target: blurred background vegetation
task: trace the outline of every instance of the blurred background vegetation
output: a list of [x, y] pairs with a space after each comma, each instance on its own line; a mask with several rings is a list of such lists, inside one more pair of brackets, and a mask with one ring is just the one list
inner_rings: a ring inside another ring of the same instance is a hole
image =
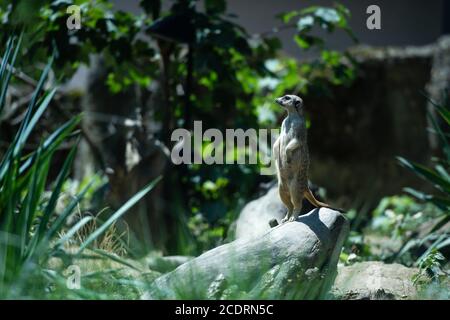
[[[274, 184], [273, 177], [259, 175], [261, 165], [173, 165], [168, 154], [173, 146], [170, 136], [175, 128], [193, 129], [193, 121], [202, 120], [203, 129], [250, 128], [278, 128], [284, 113], [272, 103], [276, 97], [290, 92], [304, 97], [312, 157], [312, 181], [325, 199], [347, 209], [352, 228], [341, 255], [341, 264], [348, 265], [358, 261], [378, 260], [418, 267], [416, 285], [448, 284], [450, 204], [450, 109], [447, 85], [439, 90], [426, 86], [430, 79], [433, 51], [424, 47], [419, 53], [384, 51], [363, 47], [353, 50], [359, 39], [350, 27], [351, 11], [339, 2], [328, 6], [302, 6], [272, 15], [280, 22], [260, 33], [250, 33], [227, 8], [227, 1], [193, 0], [140, 0], [138, 14], [120, 10], [110, 1], [59, 0], [2, 1], [0, 7], [1, 32], [0, 111], [0, 297], [137, 298], [145, 282], [154, 278], [156, 273], [144, 267], [147, 256], [172, 255], [194, 256], [233, 239], [235, 221], [245, 204], [263, 194]], [[64, 271], [75, 259], [89, 275], [82, 291], [66, 291]], [[68, 30], [66, 8], [74, 3], [81, 8], [81, 30]], [[290, 31], [292, 42], [304, 58], [293, 57], [284, 51], [280, 33]], [[336, 50], [328, 45], [328, 34], [338, 34], [350, 44], [347, 48]], [[85, 77], [80, 81], [79, 71], [84, 69]], [[409, 72], [422, 72], [413, 78]], [[235, 157], [247, 151], [236, 150]], [[78, 89], [81, 81], [85, 90]]]

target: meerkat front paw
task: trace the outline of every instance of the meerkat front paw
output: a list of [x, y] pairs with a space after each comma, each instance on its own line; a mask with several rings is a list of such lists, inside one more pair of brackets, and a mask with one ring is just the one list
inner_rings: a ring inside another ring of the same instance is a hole
[[300, 214], [300, 210], [294, 210], [294, 211], [289, 219], [289, 223], [290, 222], [296, 221]]

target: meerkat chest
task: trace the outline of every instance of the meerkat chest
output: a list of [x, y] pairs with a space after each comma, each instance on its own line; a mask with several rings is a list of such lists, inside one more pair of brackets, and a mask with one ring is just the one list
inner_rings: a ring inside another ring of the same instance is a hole
[[298, 116], [294, 117], [288, 117], [282, 122], [281, 130], [279, 138], [277, 160], [280, 179], [292, 177], [295, 172], [304, 171], [303, 167], [307, 167], [308, 157], [309, 159], [306, 141], [306, 126], [304, 120]]
[[282, 123], [280, 135], [281, 139], [281, 145], [286, 146], [292, 139], [296, 139], [302, 144], [306, 144], [306, 127], [304, 119], [301, 117], [295, 116], [297, 117], [288, 116]]

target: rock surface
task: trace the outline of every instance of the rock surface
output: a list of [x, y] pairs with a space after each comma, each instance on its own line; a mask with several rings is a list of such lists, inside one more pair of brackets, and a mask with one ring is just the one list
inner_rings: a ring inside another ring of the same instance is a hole
[[245, 237], [215, 248], [188, 262], [183, 264], [173, 271], [158, 278], [143, 296], [144, 299], [221, 299], [230, 298], [315, 299], [323, 297], [330, 288], [336, 274], [337, 263], [344, 239], [348, 231], [348, 221], [337, 211], [321, 208], [299, 217], [297, 221], [283, 224], [267, 231], [258, 237]]
[[279, 223], [286, 213], [286, 208], [279, 198], [277, 186], [275, 186], [268, 191], [265, 195], [248, 203], [242, 210], [237, 221], [236, 228], [236, 238], [250, 237], [262, 234], [270, 229], [269, 223], [271, 219], [276, 218]]
[[412, 277], [416, 274], [418, 270], [414, 268], [409, 268], [399, 264], [386, 264], [382, 262], [370, 261], [372, 262], [360, 262], [350, 266], [346, 266], [338, 269], [338, 275], [332, 290], [332, 294], [335, 298], [345, 300], [404, 300], [417, 298], [417, 292], [412, 281]]

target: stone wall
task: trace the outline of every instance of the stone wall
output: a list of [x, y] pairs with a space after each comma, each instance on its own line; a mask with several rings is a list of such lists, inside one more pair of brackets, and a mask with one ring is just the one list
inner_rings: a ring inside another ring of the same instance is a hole
[[362, 46], [353, 49], [352, 53], [359, 66], [356, 81], [349, 87], [333, 87], [331, 96], [310, 95], [304, 98], [306, 107], [310, 114], [312, 126], [309, 131], [309, 140], [311, 159], [311, 181], [326, 188], [330, 197], [336, 199], [344, 207], [376, 204], [381, 196], [400, 193], [405, 186], [418, 186], [424, 188], [424, 183], [398, 164], [395, 157], [400, 156], [423, 163], [429, 161], [432, 152], [427, 131], [427, 100], [423, 94], [428, 91], [432, 97], [436, 97], [438, 91], [448, 86], [450, 71], [450, 61], [448, 53], [450, 46], [450, 37], [439, 39], [437, 44], [420, 47], [389, 48], [377, 48]]

